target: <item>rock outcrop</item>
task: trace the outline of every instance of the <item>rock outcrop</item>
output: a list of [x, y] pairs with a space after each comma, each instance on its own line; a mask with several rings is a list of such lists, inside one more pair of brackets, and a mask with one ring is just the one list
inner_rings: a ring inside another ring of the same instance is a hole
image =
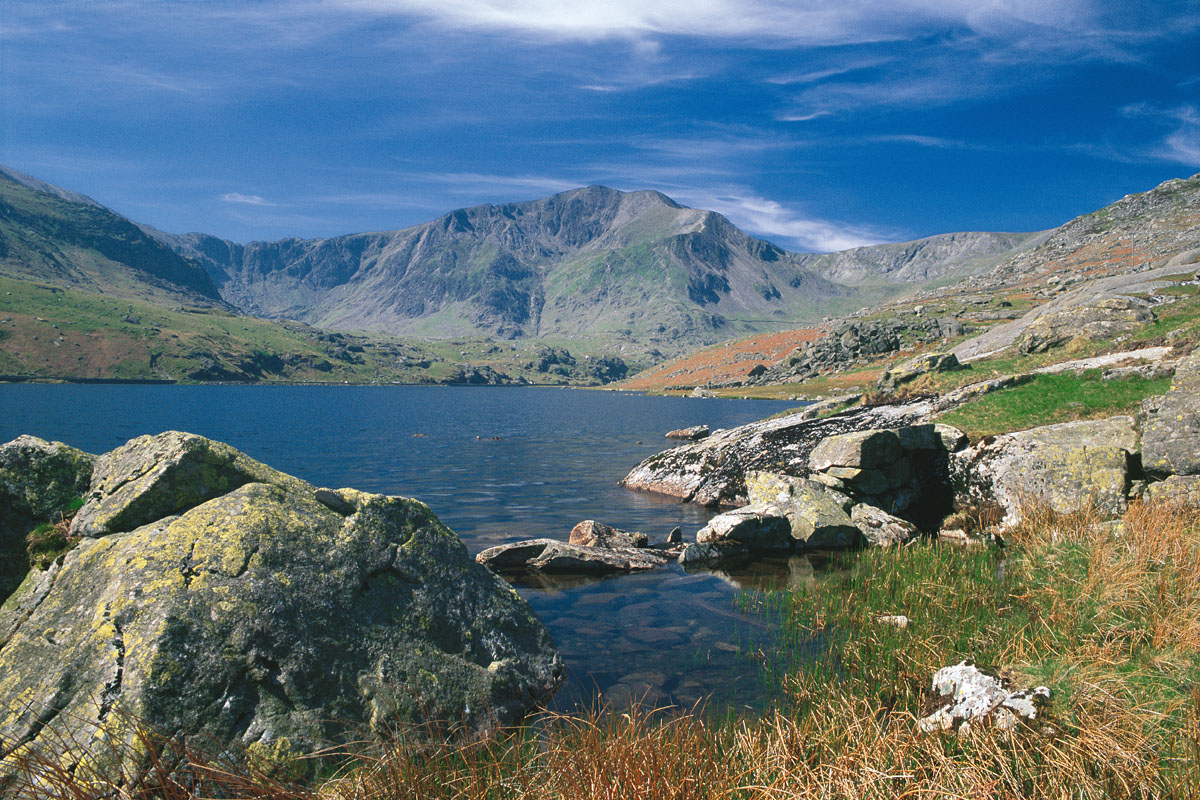
[[1147, 474], [1158, 477], [1172, 474], [1181, 475], [1200, 475], [1200, 350], [1177, 363], [1171, 388], [1166, 395], [1148, 399], [1143, 405], [1143, 438], [1142, 463]]
[[809, 453], [828, 435], [877, 428], [893, 428], [912, 424], [932, 412], [933, 405], [925, 400], [911, 403], [871, 408], [855, 407], [829, 417], [815, 419], [803, 411], [780, 418], [765, 420], [734, 428], [715, 431], [706, 439], [674, 448], [649, 457], [631, 471], [619, 484], [627, 488], [653, 492], [709, 506], [739, 507], [748, 503], [745, 480], [747, 472], [760, 470], [790, 474], [806, 473]]
[[1019, 351], [1026, 354], [1039, 353], [1077, 339], [1092, 341], [1110, 341], [1118, 335], [1154, 321], [1155, 316], [1147, 301], [1123, 296], [1117, 296], [1071, 306], [1043, 314], [1030, 324], [1017, 339], [1015, 343]]
[[1124, 511], [1133, 471], [1133, 457], [1139, 450], [1139, 439], [1132, 417], [1120, 416], [1107, 419], [1061, 423], [989, 438], [951, 456], [951, 471], [957, 497], [975, 503], [996, 503], [1005, 510], [1005, 525], [1019, 521], [1022, 504], [1042, 501], [1056, 512], [1069, 513], [1091, 504], [1103, 512], [1115, 515]]
[[[523, 599], [495, 574], [471, 561], [461, 541], [421, 502], [342, 489], [323, 491], [259, 465], [228, 446], [184, 434], [139, 439], [104, 457], [93, 488], [89, 531], [105, 535], [85, 539], [47, 570], [31, 572], [0, 610], [0, 775], [17, 751], [70, 745], [59, 757], [64, 768], [111, 752], [135, 759], [133, 719], [169, 735], [184, 733], [222, 744], [274, 746], [284, 741], [297, 753], [434, 717], [478, 728], [513, 720], [551, 693], [562, 680], [562, 664], [546, 630]], [[187, 474], [196, 476], [204, 488], [186, 486]], [[123, 494], [122, 487], [137, 485], [142, 493]], [[120, 495], [129, 501], [119, 508], [109, 501]]]
[[959, 361], [953, 353], [932, 352], [921, 355], [888, 370], [881, 376], [877, 384], [878, 390], [886, 392], [894, 392], [902, 385], [910, 382], [925, 374], [937, 373], [954, 370], [960, 367]]

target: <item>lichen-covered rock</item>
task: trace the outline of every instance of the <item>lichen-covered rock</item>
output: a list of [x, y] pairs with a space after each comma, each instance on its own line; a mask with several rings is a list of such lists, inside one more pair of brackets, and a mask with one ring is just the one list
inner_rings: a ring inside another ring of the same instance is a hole
[[874, 546], [891, 546], [905, 543], [918, 537], [920, 533], [917, 527], [910, 522], [870, 505], [859, 503], [852, 508], [850, 516], [852, 522], [862, 534], [868, 544]]
[[781, 509], [772, 505], [751, 505], [715, 515], [696, 535], [696, 543], [703, 544], [712, 542], [737, 541], [752, 552], [774, 552], [791, 550], [794, 544], [790, 522]]
[[475, 558], [478, 563], [499, 571], [528, 570], [550, 573], [585, 574], [599, 574], [645, 570], [659, 567], [668, 562], [669, 556], [660, 551], [641, 547], [589, 546], [549, 539], [534, 539], [496, 546], [480, 552]]
[[890, 466], [903, 455], [899, 438], [894, 430], [867, 430], [830, 436], [821, 441], [812, 452], [809, 459], [810, 469], [815, 472], [822, 471], [832, 467], [845, 467], [863, 470]]
[[942, 668], [935, 673], [932, 683], [932, 690], [946, 701], [935, 712], [917, 721], [923, 732], [947, 731], [954, 730], [959, 733], [966, 733], [972, 725], [990, 724], [1001, 730], [1013, 729], [1019, 720], [1033, 721], [1052, 694], [1046, 686], [1017, 691], [1010, 690], [1002, 679], [985, 673], [965, 660], [956, 665]]
[[738, 507], [748, 503], [744, 476], [754, 470], [800, 475], [808, 473], [808, 456], [821, 440], [831, 435], [875, 428], [897, 428], [917, 422], [932, 412], [933, 404], [928, 400], [890, 406], [854, 407], [829, 417], [813, 419], [805, 411], [715, 432], [703, 440], [682, 445], [647, 458], [630, 472], [620, 483], [623, 487], [657, 493], [708, 506]]
[[561, 681], [562, 665], [547, 632], [525, 601], [499, 577], [471, 561], [461, 541], [420, 501], [337, 490], [351, 513], [337, 513], [298, 482], [278, 486], [251, 482], [187, 510], [133, 530], [84, 541], [47, 571], [32, 573], [0, 610], [0, 739], [6, 743], [1, 775], [17, 751], [73, 743], [60, 758], [63, 767], [116, 752], [135, 758], [133, 719], [170, 735], [184, 733], [219, 743], [269, 745], [285, 737], [299, 753], [432, 717], [480, 728], [513, 720], [551, 693]]
[[648, 537], [644, 533], [621, 530], [592, 520], [584, 520], [573, 527], [568, 538], [570, 544], [604, 548], [645, 548], [648, 544]]
[[954, 370], [960, 367], [959, 359], [952, 353], [932, 352], [921, 355], [888, 370], [880, 378], [876, 387], [882, 391], [889, 392], [894, 391], [900, 386], [926, 374], [936, 373]]
[[1142, 448], [1143, 466], [1148, 474], [1162, 476], [1170, 474], [1189, 475], [1200, 475], [1200, 350], [1177, 363], [1171, 388], [1165, 396], [1148, 399], [1143, 405], [1143, 433]]
[[1148, 484], [1145, 489], [1145, 497], [1148, 502], [1156, 504], [1174, 504], [1200, 508], [1200, 475], [1172, 475], [1162, 481]]
[[1114, 515], [1124, 512], [1130, 480], [1130, 459], [1140, 446], [1132, 417], [1119, 416], [1108, 419], [1062, 423], [998, 436], [951, 455], [951, 470], [957, 496], [964, 502], [999, 504], [1006, 511], [1005, 524], [1011, 525], [1019, 520], [1022, 505], [1031, 502], [1045, 502], [1056, 512], [1069, 513], [1093, 503], [1102, 512]]
[[93, 537], [130, 530], [168, 515], [181, 512], [252, 482], [306, 488], [307, 484], [252, 459], [229, 445], [189, 433], [170, 431], [154, 436], [141, 436], [97, 458], [85, 504], [72, 521], [71, 532], [75, 536]]
[[1070, 306], [1042, 315], [1032, 322], [1017, 339], [1015, 343], [1021, 353], [1040, 353], [1078, 338], [1094, 341], [1109, 341], [1118, 335], [1154, 321], [1156, 317], [1146, 301], [1128, 297], [1110, 297], [1088, 303]]
[[747, 477], [747, 487], [752, 503], [776, 508], [788, 519], [795, 546], [805, 549], [839, 549], [857, 546], [863, 542], [848, 513], [853, 503], [848, 496], [810, 480], [770, 472], [752, 472]]
[[26, 435], [0, 446], [0, 603], [23, 581], [30, 566], [25, 537], [38, 523], [58, 521], [65, 512], [69, 516], [71, 503], [86, 494], [91, 478], [94, 456], [59, 442], [49, 442], [36, 437]]
[[50, 519], [67, 508], [72, 501], [83, 496], [87, 491], [91, 480], [95, 456], [59, 442], [49, 442], [36, 437], [25, 435], [0, 446], [0, 504], [7, 504], [9, 508], [37, 519]]

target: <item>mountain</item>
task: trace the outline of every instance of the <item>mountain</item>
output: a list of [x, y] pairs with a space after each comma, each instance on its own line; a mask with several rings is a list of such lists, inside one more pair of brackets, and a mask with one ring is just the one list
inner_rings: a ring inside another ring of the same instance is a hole
[[159, 235], [178, 252], [203, 264], [227, 301], [251, 315], [298, 320], [321, 327], [389, 332], [435, 338], [488, 335], [588, 342], [622, 352], [675, 352], [757, 331], [781, 329], [869, 303], [1013, 249], [1025, 240], [1021, 234], [957, 234], [917, 243], [860, 249], [840, 258], [793, 254], [744, 233], [718, 213], [684, 207], [657, 191], [623, 192], [593, 185], [534, 201], [455, 210], [429, 223], [398, 231], [357, 234], [317, 240], [290, 239], [241, 245], [201, 234]]
[[61, 189], [11, 169], [0, 167], [0, 276], [41, 282], [115, 297], [156, 302], [219, 305], [221, 301], [217, 287], [198, 263], [184, 258], [128, 220], [83, 195]]

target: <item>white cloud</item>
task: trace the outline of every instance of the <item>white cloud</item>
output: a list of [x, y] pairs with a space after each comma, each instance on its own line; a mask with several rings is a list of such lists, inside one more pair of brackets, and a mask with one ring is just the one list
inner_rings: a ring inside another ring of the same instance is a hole
[[778, 202], [762, 197], [743, 187], [726, 187], [716, 191], [683, 188], [667, 193], [676, 199], [695, 207], [717, 211], [748, 232], [776, 240], [790, 248], [804, 251], [829, 252], [902, 239], [903, 236], [870, 226], [851, 224], [812, 217]]
[[1146, 154], [1152, 158], [1179, 163], [1194, 167], [1200, 166], [1200, 107], [1188, 105], [1165, 109], [1147, 104], [1134, 104], [1121, 109], [1124, 116], [1133, 119], [1146, 119], [1159, 126], [1161, 130], [1169, 130], [1161, 139], [1157, 145], [1151, 147]]
[[834, 43], [876, 41], [902, 36], [928, 25], [955, 25], [990, 31], [1020, 24], [1068, 28], [1088, 15], [1089, 0], [863, 0], [854, 3], [841, 0], [657, 0], [653, 4], [640, 0], [382, 0], [328, 0], [335, 4], [372, 13], [417, 15], [457, 29], [516, 31], [559, 39], [641, 38], [662, 35], [683, 35], [709, 37], [755, 37], [813, 43]]
[[236, 192], [231, 192], [221, 195], [220, 199], [226, 203], [257, 206], [273, 206], [276, 204], [266, 200], [261, 196]]

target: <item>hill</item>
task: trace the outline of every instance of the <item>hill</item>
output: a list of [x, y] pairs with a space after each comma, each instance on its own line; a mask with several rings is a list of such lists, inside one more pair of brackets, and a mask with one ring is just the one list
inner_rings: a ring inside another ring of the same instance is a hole
[[0, 167], [0, 276], [40, 282], [114, 297], [163, 303], [220, 305], [220, 292], [201, 266], [179, 255], [128, 220], [86, 197], [45, 183], [14, 170]]

